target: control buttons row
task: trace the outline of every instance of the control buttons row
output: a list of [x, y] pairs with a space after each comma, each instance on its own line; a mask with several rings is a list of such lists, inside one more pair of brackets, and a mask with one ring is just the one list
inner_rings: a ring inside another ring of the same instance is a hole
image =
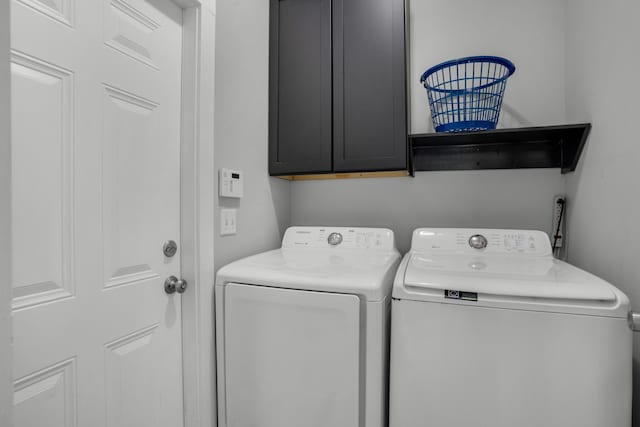
[[479, 234], [475, 234], [467, 238], [461, 234], [456, 234], [455, 242], [457, 246], [469, 246], [474, 249], [481, 250], [490, 246], [493, 250], [502, 248], [505, 252], [535, 252], [537, 248], [535, 236], [531, 235], [519, 233], [511, 233], [502, 235], [496, 234], [490, 235], [489, 239], [483, 235]]
[[302, 230], [296, 232], [296, 238], [292, 243], [296, 246], [324, 247], [326, 245], [350, 248], [377, 248], [382, 247], [385, 237], [382, 233], [374, 231], [362, 231], [358, 230], [334, 231], [330, 229], [320, 229], [316, 231], [312, 230]]

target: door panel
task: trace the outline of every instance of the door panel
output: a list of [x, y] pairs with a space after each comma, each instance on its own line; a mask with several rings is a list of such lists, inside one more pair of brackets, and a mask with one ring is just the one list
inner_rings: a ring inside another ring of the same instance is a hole
[[18, 0], [17, 3], [20, 3], [43, 15], [48, 17], [70, 27], [73, 27], [73, 8], [74, 0]]
[[[111, 287], [157, 277], [159, 273], [151, 268], [150, 254], [145, 249], [162, 243], [154, 241], [162, 232], [151, 219], [164, 206], [147, 197], [147, 190], [154, 188], [158, 173], [155, 170], [155, 136], [152, 130], [158, 126], [157, 103], [112, 87], [105, 86], [103, 150], [103, 222], [106, 286]], [[163, 253], [156, 250], [157, 256], [152, 258], [159, 259]]]
[[14, 392], [14, 425], [20, 426], [76, 427], [75, 411], [77, 404], [76, 400], [75, 375], [75, 359], [70, 359], [39, 371], [16, 381]]
[[72, 74], [68, 71], [26, 55], [14, 52], [11, 65], [12, 81], [13, 140], [12, 151], [12, 187], [19, 197], [14, 197], [12, 205], [13, 295], [13, 309], [22, 308], [73, 295], [71, 228], [72, 230], [71, 175], [73, 158], [71, 132], [73, 114], [71, 94]]
[[155, 56], [153, 50], [159, 46], [150, 42], [158, 36], [152, 34], [158, 29], [160, 25], [150, 17], [123, 0], [113, 0], [105, 3], [104, 28], [105, 44], [115, 50], [155, 69], [159, 69], [154, 60]]
[[161, 246], [168, 238], [180, 242], [180, 118], [182, 11], [171, 0], [12, 0], [12, 123], [14, 128], [12, 163], [14, 288], [13, 315], [16, 427], [46, 425], [56, 426], [173, 427], [182, 425], [181, 296], [164, 294], [163, 281], [168, 275], [180, 276], [180, 254], [165, 259]]
[[334, 139], [334, 170], [338, 172], [345, 171], [349, 172], [375, 170], [407, 169], [407, 143], [405, 69], [405, 28], [404, 0], [333, 0], [333, 13]]
[[331, 61], [331, 0], [271, 0], [270, 51], [270, 94], [269, 119], [270, 157], [269, 168], [271, 174], [331, 172], [332, 165]]
[[358, 296], [230, 284], [225, 287], [224, 300], [224, 346], [226, 401], [226, 427], [358, 427], [361, 396], [359, 390], [360, 366], [360, 301]]
[[[148, 369], [147, 364], [154, 363], [155, 355], [163, 350], [158, 346], [157, 325], [153, 325], [105, 345], [106, 370], [105, 375], [107, 379], [106, 389], [107, 417], [107, 427], [119, 427], [145, 425], [160, 425], [159, 414], [156, 410], [157, 402], [161, 402], [163, 398], [176, 396], [171, 396], [163, 395], [160, 382], [161, 377], [155, 375], [155, 369]], [[170, 404], [169, 400], [163, 404]]]

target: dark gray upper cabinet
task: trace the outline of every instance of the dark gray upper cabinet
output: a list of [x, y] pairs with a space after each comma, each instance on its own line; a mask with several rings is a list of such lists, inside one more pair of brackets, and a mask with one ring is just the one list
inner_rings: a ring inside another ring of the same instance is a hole
[[321, 173], [332, 171], [332, 93], [331, 0], [270, 0], [270, 58], [269, 153], [271, 174]]
[[402, 170], [407, 168], [406, 71], [405, 60], [405, 0], [271, 0], [270, 44], [269, 167], [271, 175]]
[[336, 172], [406, 169], [407, 163], [405, 37], [405, 17], [404, 0], [333, 0], [333, 61], [334, 120], [333, 127], [334, 161], [333, 165]]

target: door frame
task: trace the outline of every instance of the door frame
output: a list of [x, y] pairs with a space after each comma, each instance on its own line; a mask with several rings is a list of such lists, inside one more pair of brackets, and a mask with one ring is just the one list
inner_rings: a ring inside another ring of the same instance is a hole
[[[182, 296], [182, 327], [184, 427], [209, 427], [216, 424], [214, 355], [213, 328], [213, 285], [214, 281], [213, 256], [214, 234], [213, 224], [214, 210], [213, 132], [215, 51], [215, 0], [171, 0], [183, 9], [183, 32], [181, 124], [181, 264], [183, 277], [189, 281], [191, 286]], [[5, 241], [10, 241], [11, 225], [11, 204], [10, 61], [10, 1], [0, 1], [0, 234]], [[11, 280], [5, 280], [5, 284], [0, 284], [0, 425], [12, 425], [13, 387], [11, 333]], [[11, 248], [7, 245], [0, 245], [0, 269], [6, 277], [11, 277]]]
[[182, 352], [184, 427], [210, 427], [216, 425], [217, 415], [216, 407], [213, 300], [215, 274], [213, 258], [214, 254], [214, 208], [215, 186], [214, 155], [214, 125], [215, 21], [216, 17], [215, 0], [171, 0], [183, 9], [181, 124], [181, 220], [181, 266], [182, 276], [189, 284], [189, 288], [182, 296]]
[[0, 235], [5, 244], [0, 245], [0, 270], [3, 274], [5, 279], [0, 285], [0, 425], [12, 426], [12, 398], [13, 394], [12, 379], [11, 315], [11, 248], [6, 242], [11, 242], [11, 133], [10, 128], [11, 122], [10, 81], [10, 24], [9, 1], [0, 1]]
[[180, 224], [182, 246], [181, 257], [182, 276], [191, 285], [182, 296], [182, 346], [184, 417], [184, 427], [210, 427], [216, 425], [217, 416], [216, 405], [213, 300], [215, 273], [213, 260], [214, 254], [214, 199], [215, 195], [214, 146], [214, 127], [215, 25], [216, 15], [215, 0], [172, 0], [183, 8], [182, 91], [181, 179], [180, 192], [181, 201]]

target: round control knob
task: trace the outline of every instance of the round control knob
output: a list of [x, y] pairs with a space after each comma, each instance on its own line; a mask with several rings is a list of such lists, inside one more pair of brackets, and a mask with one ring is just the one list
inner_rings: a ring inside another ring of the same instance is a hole
[[483, 249], [487, 247], [488, 243], [487, 239], [483, 236], [478, 234], [474, 235], [469, 238], [469, 244], [472, 248], [477, 249]]
[[327, 241], [329, 244], [334, 246], [339, 244], [343, 241], [343, 237], [341, 233], [333, 232], [328, 236]]

